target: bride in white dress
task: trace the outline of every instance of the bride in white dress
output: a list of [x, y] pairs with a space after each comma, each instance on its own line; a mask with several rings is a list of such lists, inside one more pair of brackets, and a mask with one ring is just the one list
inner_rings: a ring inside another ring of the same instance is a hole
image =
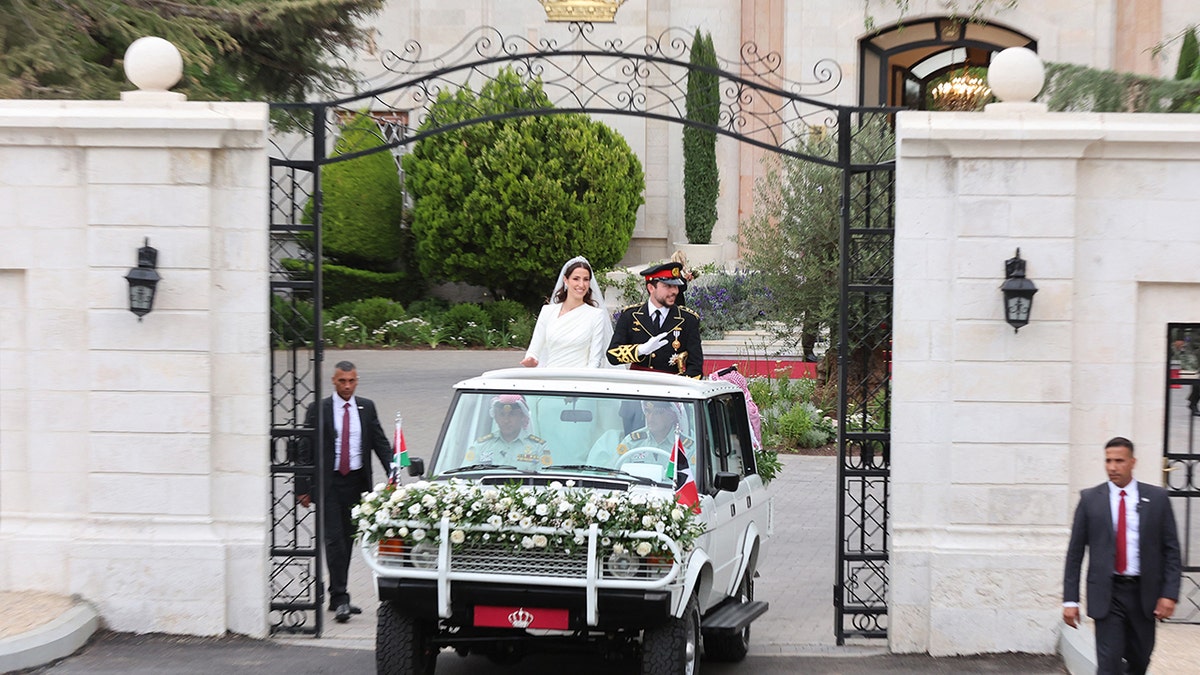
[[541, 309], [529, 347], [521, 364], [527, 367], [600, 367], [606, 363], [605, 354], [613, 333], [612, 320], [603, 306], [603, 295], [587, 260], [582, 255], [565, 262], [557, 280], [550, 302]]

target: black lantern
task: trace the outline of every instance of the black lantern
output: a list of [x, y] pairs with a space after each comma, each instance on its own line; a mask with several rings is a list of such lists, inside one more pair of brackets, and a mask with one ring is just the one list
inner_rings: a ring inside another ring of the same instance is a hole
[[157, 250], [149, 245], [147, 236], [144, 246], [138, 249], [138, 267], [130, 269], [126, 276], [129, 286], [129, 309], [137, 316], [139, 321], [152, 310], [157, 284], [161, 278], [156, 271]]
[[1014, 327], [1014, 332], [1018, 331], [1020, 327], [1025, 326], [1029, 321], [1033, 297], [1037, 290], [1036, 285], [1025, 276], [1025, 267], [1026, 261], [1022, 259], [1018, 247], [1015, 257], [1008, 259], [1005, 264], [1006, 274], [1006, 279], [1001, 288], [1003, 295], [1005, 320]]

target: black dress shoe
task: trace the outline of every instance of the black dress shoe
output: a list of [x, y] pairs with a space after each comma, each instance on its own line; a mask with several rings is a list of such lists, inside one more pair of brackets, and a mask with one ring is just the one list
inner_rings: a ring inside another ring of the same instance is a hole
[[[347, 603], [349, 607], [349, 613], [355, 615], [362, 614], [362, 609], [355, 605]], [[329, 612], [336, 612], [339, 606], [329, 605]]]
[[348, 603], [338, 606], [336, 611], [335, 620], [339, 623], [346, 623], [349, 619], [352, 613], [351, 607]]

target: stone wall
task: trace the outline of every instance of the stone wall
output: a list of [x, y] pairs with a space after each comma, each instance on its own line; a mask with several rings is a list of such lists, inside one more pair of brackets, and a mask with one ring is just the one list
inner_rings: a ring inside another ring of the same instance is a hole
[[[1119, 115], [902, 112], [898, 117], [898, 145], [895, 297], [891, 596], [889, 601], [892, 650], [939, 655], [1012, 651], [1053, 652], [1061, 619], [1061, 577], [1067, 537], [1079, 489], [1105, 481], [1102, 444], [1113, 435], [1129, 436], [1139, 447], [1138, 480], [1161, 485], [1167, 322], [1200, 322], [1200, 190], [1200, 120], [1193, 115]], [[1004, 279], [1004, 261], [1018, 248], [1037, 287], [1030, 323], [1016, 334], [1004, 321], [999, 287]]]
[[[267, 620], [267, 522], [268, 372], [266, 104], [4, 101], [0, 107], [0, 327], [0, 588], [77, 594], [96, 605], [108, 627], [118, 631], [265, 635]], [[158, 251], [159, 288], [153, 312], [140, 321], [128, 310], [127, 274], [146, 238]]]

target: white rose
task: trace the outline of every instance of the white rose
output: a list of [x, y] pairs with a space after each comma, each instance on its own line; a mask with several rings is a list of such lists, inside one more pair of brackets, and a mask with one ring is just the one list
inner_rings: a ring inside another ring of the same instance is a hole
[[395, 537], [395, 530], [391, 528], [389, 528], [384, 532], [384, 536], [388, 538], [392, 538]]
[[683, 510], [676, 508], [671, 510], [671, 519], [675, 521], [679, 521], [683, 519], [684, 515]]
[[637, 555], [644, 557], [648, 555], [652, 551], [652, 546], [650, 542], [646, 541], [641, 541], [636, 547], [636, 551]]
[[533, 518], [526, 516], [520, 520], [520, 527], [525, 528], [529, 528], [533, 526]]
[[583, 545], [585, 542], [585, 536], [582, 534], [576, 534], [573, 540], [577, 545]]
[[513, 510], [508, 513], [508, 520], [511, 522], [516, 522], [521, 521], [522, 515], [519, 511]]
[[661, 521], [655, 522], [654, 528], [656, 532], [661, 533], [665, 531], [665, 524]]
[[583, 514], [589, 517], [595, 516], [597, 512], [597, 508], [594, 504], [588, 503], [582, 509]]
[[452, 531], [450, 535], [450, 539], [451, 543], [456, 544], [462, 544], [465, 540], [465, 533], [462, 529], [457, 529]]
[[532, 537], [533, 545], [540, 548], [545, 548], [548, 542], [546, 535], [537, 534]]
[[566, 501], [560, 501], [557, 505], [557, 511], [559, 515], [561, 515], [573, 509], [572, 504]]
[[596, 513], [596, 517], [599, 521], [603, 522], [607, 521], [611, 515], [607, 509], [601, 509]]
[[533, 538], [529, 536], [526, 536], [521, 539], [521, 546], [526, 549], [533, 548], [534, 544]]
[[427, 508], [435, 506], [437, 503], [437, 499], [434, 495], [430, 494], [425, 494], [421, 499], [421, 504]]
[[569, 487], [573, 487], [576, 485], [576, 481], [572, 479], [567, 481], [566, 482], [566, 486]]
[[424, 529], [417, 529], [412, 531], [412, 536], [413, 540], [419, 542], [426, 538], [426, 533]]
[[539, 516], [545, 516], [549, 514], [550, 510], [549, 506], [546, 504], [537, 504], [535, 508], [535, 513]]
[[419, 514], [421, 510], [420, 504], [415, 503], [410, 505], [407, 510], [409, 514], [415, 516]]
[[613, 544], [612, 549], [615, 554], [624, 554], [625, 550], [624, 546], [620, 543]]
[[491, 515], [487, 520], [487, 524], [492, 526], [498, 528], [503, 524], [503, 519], [498, 515]]
[[527, 507], [531, 507], [535, 506], [538, 502], [537, 498], [532, 495], [527, 495], [523, 500], [524, 505]]
[[563, 483], [559, 481], [555, 480], [548, 483], [548, 487], [552, 489], [559, 490], [563, 487]]
[[650, 515], [644, 515], [641, 520], [642, 526], [648, 528], [653, 527], [656, 521], [655, 517]]
[[401, 527], [397, 532], [398, 536], [402, 538], [407, 537], [409, 533], [408, 527]]

